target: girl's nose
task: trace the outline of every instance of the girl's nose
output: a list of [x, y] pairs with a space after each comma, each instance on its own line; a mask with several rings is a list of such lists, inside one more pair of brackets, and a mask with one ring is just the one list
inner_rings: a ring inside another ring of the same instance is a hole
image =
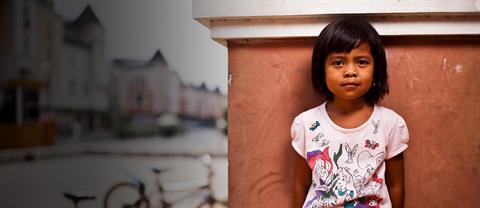
[[357, 75], [358, 75], [356, 70], [355, 67], [351, 66], [349, 67], [347, 66], [345, 71], [344, 73], [344, 77], [357, 77]]

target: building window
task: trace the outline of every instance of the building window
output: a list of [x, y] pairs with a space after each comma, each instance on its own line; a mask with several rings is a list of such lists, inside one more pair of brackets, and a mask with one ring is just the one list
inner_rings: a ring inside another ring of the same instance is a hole
[[46, 51], [45, 62], [50, 63], [48, 64], [52, 63], [53, 51], [51, 44], [48, 44]]
[[142, 94], [137, 94], [136, 99], [136, 103], [138, 108], [140, 108], [144, 105], [143, 104], [144, 99]]
[[140, 88], [144, 87], [144, 78], [143, 76], [140, 76], [136, 77], [136, 85], [139, 89]]
[[131, 79], [130, 78], [129, 84], [131, 88], [136, 89], [141, 89], [145, 87], [145, 80], [143, 76], [136, 76]]
[[16, 109], [16, 98], [15, 89], [13, 88], [6, 88], [2, 91], [0, 91], [3, 95], [2, 103], [1, 104], [0, 108], [0, 112], [2, 116], [0, 116], [0, 121], [3, 122], [7, 122], [14, 123], [16, 119], [15, 115]]
[[[17, 114], [17, 107], [20, 107], [22, 110], [22, 117], [21, 119], [25, 122], [39, 122], [40, 113], [39, 94], [39, 89], [22, 88], [21, 95], [17, 94], [18, 93], [17, 88], [7, 88], [2, 91], [4, 97], [2, 103], [0, 107], [0, 111], [2, 116], [0, 119], [1, 122], [5, 122], [10, 123], [16, 122], [17, 117], [16, 112]], [[17, 103], [17, 96], [21, 96], [22, 102], [21, 100], [22, 106]]]
[[23, 118], [25, 122], [38, 122], [40, 116], [39, 99], [39, 93], [38, 89], [24, 89], [23, 99], [24, 105], [24, 118]]
[[24, 29], [29, 29], [31, 24], [30, 17], [30, 9], [29, 5], [25, 4], [23, 6], [23, 25]]
[[52, 61], [53, 53], [53, 35], [52, 20], [52, 16], [50, 15], [48, 15], [47, 22], [47, 43], [45, 61], [49, 63], [53, 62]]
[[29, 37], [25, 34], [23, 41], [23, 55], [24, 57], [28, 57], [29, 56], [30, 46], [30, 42]]
[[27, 57], [28, 58], [30, 54], [30, 33], [31, 21], [30, 8], [27, 2], [23, 4], [22, 13], [22, 20], [23, 30], [22, 35], [24, 36], [19, 39], [22, 41], [22, 53], [23, 57]]
[[47, 20], [47, 39], [50, 41], [54, 40], [53, 39], [53, 23], [52, 16], [50, 15], [48, 15]]
[[76, 85], [75, 80], [71, 79], [70, 78], [69, 85], [69, 94], [71, 95], [75, 95], [76, 87]]
[[69, 56], [70, 66], [73, 66], [71, 67], [76, 68], [75, 65], [76, 67], [76, 58], [74, 52], [71, 52]]
[[83, 92], [84, 96], [87, 96], [89, 92], [89, 88], [88, 83], [89, 82], [85, 81], [83, 83]]

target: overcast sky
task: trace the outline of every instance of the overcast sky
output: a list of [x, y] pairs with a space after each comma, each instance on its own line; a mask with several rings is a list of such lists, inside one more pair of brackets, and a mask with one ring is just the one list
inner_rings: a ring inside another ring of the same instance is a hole
[[68, 20], [76, 18], [89, 3], [106, 30], [106, 46], [105, 50], [107, 59], [118, 58], [149, 59], [157, 49], [161, 50], [171, 69], [177, 71], [181, 79], [186, 83], [199, 84], [206, 81], [208, 89], [220, 88], [223, 93], [227, 93], [227, 49], [211, 39], [209, 35], [210, 31], [192, 18], [192, 0], [55, 0], [55, 8], [57, 13]]

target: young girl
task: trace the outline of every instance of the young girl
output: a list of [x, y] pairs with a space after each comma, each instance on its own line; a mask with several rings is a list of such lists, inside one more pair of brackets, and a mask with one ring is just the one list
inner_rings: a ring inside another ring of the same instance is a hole
[[[291, 132], [293, 140], [292, 144], [297, 153], [305, 159], [310, 169], [312, 178], [309, 187], [297, 188], [296, 195], [305, 197], [305, 190], [309, 189], [302, 207], [321, 207], [403, 207], [404, 190], [403, 161], [402, 152], [406, 149], [409, 136], [404, 119], [393, 111], [377, 104], [389, 90], [387, 79], [387, 64], [383, 45], [377, 32], [369, 23], [358, 18], [344, 18], [330, 23], [320, 34], [315, 43], [312, 58], [312, 82], [314, 89], [326, 97], [326, 102], [297, 116], [292, 125]], [[296, 175], [300, 177], [307, 175], [300, 168]]]

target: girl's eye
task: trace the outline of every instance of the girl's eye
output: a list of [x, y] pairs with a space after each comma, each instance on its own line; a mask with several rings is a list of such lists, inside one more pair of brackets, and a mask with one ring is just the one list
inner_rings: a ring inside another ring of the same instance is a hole
[[344, 65], [343, 61], [339, 60], [336, 60], [331, 63], [335, 66], [333, 67], [340, 67]]
[[361, 59], [357, 61], [357, 64], [361, 66], [365, 66], [369, 64], [370, 63], [366, 60]]

